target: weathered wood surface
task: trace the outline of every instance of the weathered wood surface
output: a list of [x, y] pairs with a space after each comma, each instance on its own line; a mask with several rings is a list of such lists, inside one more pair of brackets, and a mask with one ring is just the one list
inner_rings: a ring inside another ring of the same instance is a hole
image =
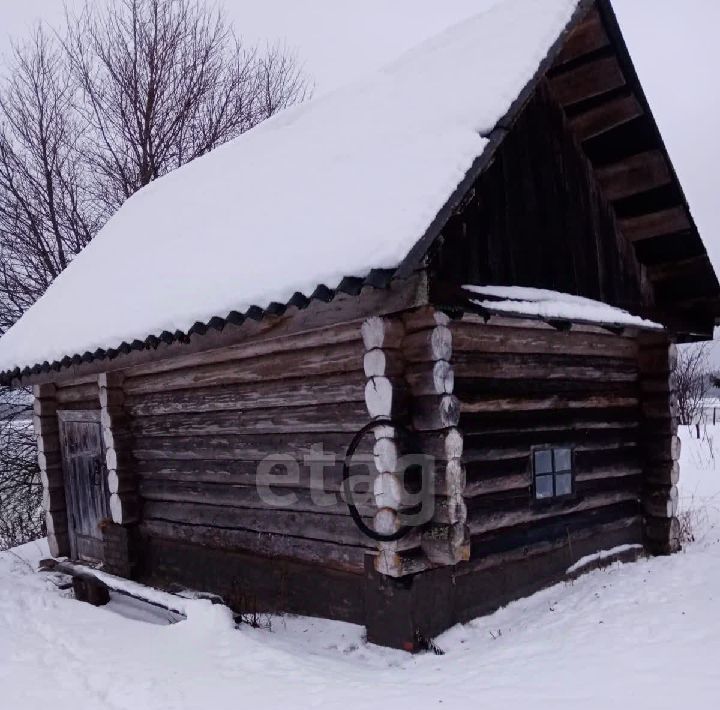
[[261, 556], [297, 560], [356, 573], [362, 573], [367, 547], [342, 545], [316, 540], [308, 540], [297, 537], [254, 532], [249, 530], [224, 528], [182, 524], [165, 521], [151, 520], [142, 523], [141, 530], [146, 535], [218, 549], [255, 553]]
[[205, 364], [153, 374], [129, 378], [125, 386], [125, 392], [129, 395], [225, 385], [256, 383], [322, 375], [339, 374], [356, 372], [362, 369], [362, 352], [357, 342], [352, 343], [330, 344], [303, 351], [301, 358], [297, 351], [270, 353], [245, 360]]
[[672, 178], [668, 162], [661, 151], [657, 150], [628, 157], [617, 163], [602, 167], [597, 169], [598, 180], [608, 200], [618, 200], [642, 192], [657, 188], [668, 184]]
[[73, 557], [80, 559], [103, 560], [102, 532], [99, 524], [110, 515], [109, 506], [109, 497], [105, 472], [101, 426], [95, 418], [88, 416], [88, 421], [80, 421], [78, 416], [61, 420], [62, 463], [65, 482], [65, 497], [67, 502], [68, 522], [68, 529]]
[[555, 61], [555, 67], [574, 60], [608, 46], [610, 41], [597, 8], [593, 7], [582, 21], [577, 24], [566, 39], [563, 47]]
[[566, 107], [625, 86], [625, 78], [615, 55], [591, 60], [582, 64], [573, 66], [567, 70], [555, 74], [550, 81], [552, 92], [560, 104]]
[[128, 412], [132, 417], [155, 416], [185, 413], [209, 413], [221, 411], [240, 411], [332, 405], [338, 402], [363, 402], [365, 379], [359, 367], [357, 372], [330, 376], [324, 375], [275, 381], [242, 384], [209, 386], [198, 389], [186, 389], [167, 392], [161, 391], [127, 395], [125, 405]]
[[[638, 353], [638, 344], [632, 336], [595, 332], [566, 332], [532, 327], [520, 328], [510, 321], [505, 325], [464, 320], [452, 323], [456, 377], [454, 390], [461, 404], [460, 428], [463, 433], [463, 459], [466, 471], [465, 497], [473, 550], [477, 550], [475, 540], [492, 533], [508, 541], [508, 554], [514, 554], [511, 540], [529, 525], [541, 535], [562, 520], [585, 514], [589, 522], [596, 511], [623, 505], [633, 509], [632, 517], [639, 520], [643, 465]], [[575, 499], [543, 507], [534, 505], [531, 453], [534, 446], [571, 446], [575, 478]], [[511, 343], [511, 352], [503, 355], [500, 344]]]

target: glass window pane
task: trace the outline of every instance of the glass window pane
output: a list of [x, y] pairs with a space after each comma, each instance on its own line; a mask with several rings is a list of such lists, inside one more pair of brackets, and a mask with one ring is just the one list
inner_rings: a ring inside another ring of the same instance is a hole
[[555, 467], [554, 471], [571, 471], [572, 467], [572, 455], [570, 449], [554, 449]]
[[539, 474], [550, 473], [553, 471], [552, 462], [552, 450], [542, 450], [534, 452], [534, 471], [536, 475]]
[[561, 474], [555, 476], [556, 496], [564, 496], [572, 494], [572, 475], [568, 473], [569, 474]]
[[537, 500], [552, 498], [554, 494], [553, 491], [553, 475], [544, 475], [542, 476], [537, 476], [535, 480], [535, 494]]

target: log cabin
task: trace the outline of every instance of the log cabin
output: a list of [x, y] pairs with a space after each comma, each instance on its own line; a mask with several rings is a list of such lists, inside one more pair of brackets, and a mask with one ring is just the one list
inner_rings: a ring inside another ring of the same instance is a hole
[[[677, 421], [671, 379], [677, 344], [710, 339], [720, 313], [720, 288], [608, 0], [508, 0], [446, 31], [367, 80], [296, 107], [154, 183], [130, 199], [31, 309], [0, 341], [0, 382], [32, 389], [48, 537], [52, 553], [165, 589], [183, 587], [216, 593], [234, 608], [319, 616], [365, 625], [369, 642], [415, 651], [428, 638], [559, 580], [576, 561], [602, 551], [641, 550], [661, 556], [679, 550]], [[345, 462], [349, 448], [362, 458], [368, 474], [349, 497]], [[430, 463], [406, 467], [405, 456]]]

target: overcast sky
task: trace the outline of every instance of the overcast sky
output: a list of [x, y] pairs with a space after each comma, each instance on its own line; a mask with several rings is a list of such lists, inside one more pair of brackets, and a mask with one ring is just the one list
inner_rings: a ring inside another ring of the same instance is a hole
[[[720, 25], [720, 2], [716, 0], [615, 0], [614, 4], [641, 79], [690, 202], [691, 208], [715, 265], [720, 267], [720, 208], [717, 193], [717, 167], [720, 163], [720, 91], [716, 74], [720, 65], [720, 44], [717, 40], [717, 29]], [[238, 32], [251, 41], [281, 39], [297, 50], [319, 91], [324, 92], [379, 66], [430, 35], [498, 1], [492, 0], [323, 0], [224, 0], [223, 4], [234, 21]], [[63, 0], [0, 0], [0, 51], [7, 51], [10, 36], [21, 37], [38, 17], [55, 24], [63, 18]], [[69, 0], [70, 6], [79, 6], [81, 0]]]

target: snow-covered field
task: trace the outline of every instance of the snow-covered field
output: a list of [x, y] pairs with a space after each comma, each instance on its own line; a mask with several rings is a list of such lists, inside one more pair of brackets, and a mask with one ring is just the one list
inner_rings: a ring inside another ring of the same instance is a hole
[[694, 510], [696, 541], [675, 557], [614, 566], [545, 591], [470, 624], [450, 630], [437, 641], [447, 654], [413, 656], [366, 645], [359, 628], [338, 623], [292, 618], [273, 620], [272, 630], [234, 629], [225, 609], [194, 602], [188, 620], [174, 625], [118, 599], [100, 610], [73, 600], [35, 572], [35, 562], [47, 552], [38, 543], [0, 556], [0, 707], [15, 710], [51, 707], [55, 710], [204, 710], [323, 707], [348, 709], [501, 707], [506, 710], [538, 708], [595, 710], [632, 705], [642, 708], [716, 708], [720, 696], [720, 430], [714, 429], [718, 462], [714, 461], [706, 446], [683, 434], [683, 505]]

